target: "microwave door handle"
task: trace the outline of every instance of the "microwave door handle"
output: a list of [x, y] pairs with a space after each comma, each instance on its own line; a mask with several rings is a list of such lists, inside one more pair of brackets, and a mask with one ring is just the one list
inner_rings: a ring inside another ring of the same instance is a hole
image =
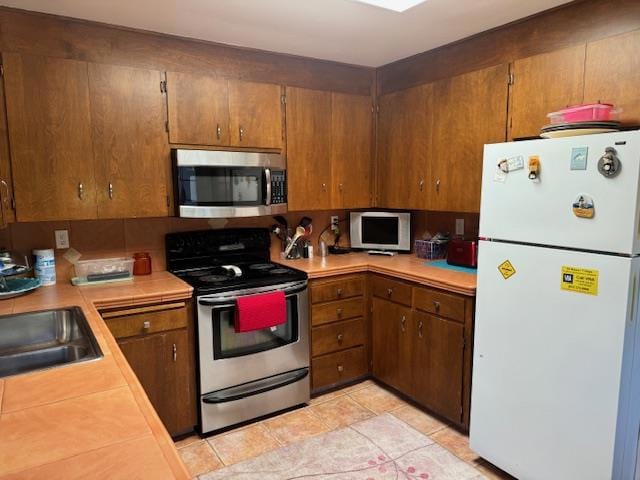
[[271, 205], [272, 190], [271, 179], [271, 169], [265, 167], [264, 174], [265, 172], [266, 194], [265, 205], [267, 206]]

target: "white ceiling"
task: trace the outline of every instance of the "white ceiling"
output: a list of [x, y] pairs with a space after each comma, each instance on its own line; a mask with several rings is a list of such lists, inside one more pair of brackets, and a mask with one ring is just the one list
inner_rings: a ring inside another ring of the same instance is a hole
[[0, 4], [24, 9], [50, 13], [240, 46], [375, 67], [428, 50], [568, 2], [563, 0], [430, 0], [400, 13], [350, 0], [55, 0], [0, 0]]

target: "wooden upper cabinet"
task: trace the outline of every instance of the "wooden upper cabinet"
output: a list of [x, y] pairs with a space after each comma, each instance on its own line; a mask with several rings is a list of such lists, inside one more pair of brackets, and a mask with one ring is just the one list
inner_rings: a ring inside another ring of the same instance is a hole
[[511, 92], [510, 119], [510, 139], [535, 136], [539, 135], [541, 127], [549, 123], [548, 113], [582, 102], [583, 98], [585, 51], [585, 44], [513, 61], [512, 70], [514, 81]]
[[164, 96], [160, 89], [161, 71], [138, 69], [102, 64], [89, 64], [89, 75], [94, 154], [99, 218], [154, 217], [168, 215], [168, 180], [170, 176], [170, 163], [169, 146], [165, 129], [166, 118]]
[[414, 209], [426, 209], [428, 200], [427, 165], [431, 155], [433, 122], [433, 84], [425, 84], [405, 90], [383, 95], [379, 100], [377, 163], [377, 206], [389, 208]]
[[508, 65], [505, 64], [465, 74], [436, 82], [434, 89], [434, 111], [438, 112], [434, 127], [432, 156], [429, 162], [429, 183], [428, 188], [431, 195], [429, 203], [431, 209], [443, 211], [479, 212], [483, 154], [485, 144], [505, 141], [505, 130], [507, 113]]
[[242, 147], [265, 148], [282, 148], [282, 125], [283, 121], [282, 108], [282, 89], [280, 85], [229, 80], [228, 85], [229, 91], [230, 145]]
[[287, 87], [286, 115], [287, 159], [288, 209], [292, 211], [309, 210], [325, 210], [331, 208], [331, 197], [330, 192], [332, 175], [331, 168], [332, 147], [331, 136], [331, 93], [329, 92]]
[[331, 116], [332, 172], [332, 189], [333, 195], [332, 208], [348, 209], [353, 208], [365, 208], [371, 206], [372, 135], [373, 121], [371, 97], [338, 93], [332, 93]]
[[[13, 195], [13, 183], [11, 169], [11, 156], [9, 146], [9, 137], [6, 112], [6, 109], [1, 109], [0, 112], [0, 229], [15, 221], [15, 212], [12, 201]], [[4, 84], [0, 81], [0, 108], [6, 105], [5, 96]]]
[[640, 87], [640, 30], [629, 33], [607, 38], [587, 44], [586, 57], [585, 84], [584, 99], [586, 103], [596, 102], [611, 103], [623, 109], [619, 117], [622, 122], [630, 124], [640, 124], [640, 95], [637, 91]]
[[211, 76], [171, 72], [167, 72], [167, 96], [169, 131], [169, 142], [176, 144], [203, 145], [217, 145], [224, 146], [229, 145], [229, 117], [228, 80]]
[[96, 217], [96, 197], [87, 63], [79, 61], [11, 53], [3, 55], [7, 109], [17, 221], [88, 219]]

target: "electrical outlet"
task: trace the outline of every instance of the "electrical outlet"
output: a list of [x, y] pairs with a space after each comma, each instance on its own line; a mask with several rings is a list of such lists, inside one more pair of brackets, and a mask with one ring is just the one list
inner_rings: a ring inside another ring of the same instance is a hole
[[464, 236], [464, 219], [456, 219], [455, 228], [455, 234], [458, 235]]
[[56, 249], [67, 249], [70, 247], [69, 243], [69, 239], [68, 230], [56, 230], [55, 233], [55, 239]]
[[339, 217], [334, 215], [335, 216], [331, 216], [331, 230], [335, 232], [339, 230]]

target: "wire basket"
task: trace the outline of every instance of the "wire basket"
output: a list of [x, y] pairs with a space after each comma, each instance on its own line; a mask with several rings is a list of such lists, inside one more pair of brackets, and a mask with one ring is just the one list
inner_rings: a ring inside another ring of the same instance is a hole
[[446, 257], [447, 246], [447, 242], [437, 242], [426, 240], [415, 240], [415, 252], [417, 257], [427, 259], [429, 260], [442, 259]]

